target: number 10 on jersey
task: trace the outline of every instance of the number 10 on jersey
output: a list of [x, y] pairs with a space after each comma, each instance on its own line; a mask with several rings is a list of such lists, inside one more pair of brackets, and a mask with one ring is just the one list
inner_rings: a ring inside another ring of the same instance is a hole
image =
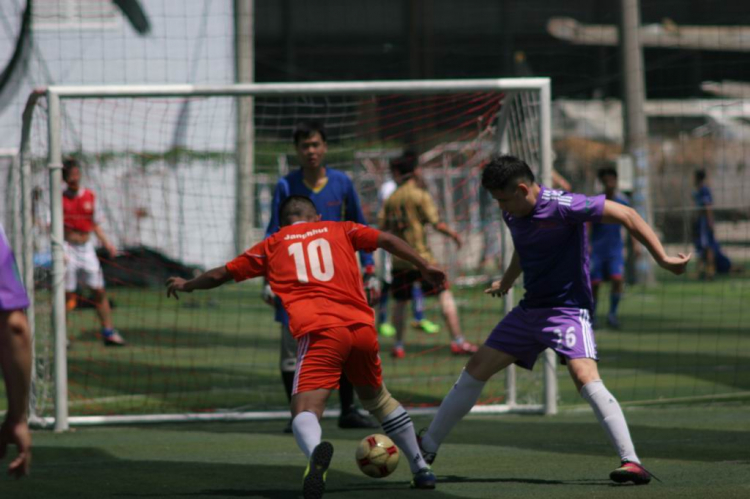
[[334, 275], [334, 267], [330, 244], [326, 239], [319, 238], [311, 241], [307, 245], [307, 258], [309, 265], [305, 258], [304, 242], [298, 242], [289, 246], [288, 250], [289, 254], [294, 258], [298, 280], [302, 283], [309, 283], [309, 273], [315, 279], [322, 282], [330, 281]]

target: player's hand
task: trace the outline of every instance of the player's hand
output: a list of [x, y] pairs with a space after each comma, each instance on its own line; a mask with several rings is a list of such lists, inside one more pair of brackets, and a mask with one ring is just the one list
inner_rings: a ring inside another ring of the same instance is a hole
[[687, 264], [691, 258], [692, 254], [690, 253], [686, 255], [681, 253], [679, 253], [677, 257], [673, 257], [667, 256], [662, 261], [658, 262], [661, 267], [671, 272], [676, 275], [684, 274]]
[[31, 462], [31, 435], [26, 422], [12, 423], [6, 420], [0, 428], [0, 459], [4, 459], [8, 445], [15, 445], [18, 451], [17, 457], [10, 462], [8, 469], [8, 474], [19, 478], [29, 474]]
[[115, 258], [117, 254], [117, 250], [115, 246], [109, 243], [105, 245], [105, 249], [106, 249], [111, 258]]
[[447, 278], [445, 272], [441, 269], [433, 265], [428, 265], [420, 270], [422, 277], [431, 284], [436, 287], [442, 287]]
[[367, 297], [368, 305], [375, 306], [379, 302], [381, 295], [381, 290], [380, 281], [376, 275], [372, 273], [366, 273], [363, 277], [364, 286], [366, 297]]
[[270, 284], [265, 283], [261, 291], [261, 299], [268, 305], [275, 308], [275, 295], [271, 288]]
[[185, 287], [187, 280], [182, 278], [176, 277], [171, 277], [166, 281], [167, 289], [167, 297], [173, 296], [177, 299], [179, 299], [177, 292], [193, 292]]
[[489, 288], [485, 289], [485, 293], [490, 295], [494, 297], [500, 297], [506, 295], [512, 287], [512, 283], [510, 284], [504, 284], [502, 280], [494, 281]]

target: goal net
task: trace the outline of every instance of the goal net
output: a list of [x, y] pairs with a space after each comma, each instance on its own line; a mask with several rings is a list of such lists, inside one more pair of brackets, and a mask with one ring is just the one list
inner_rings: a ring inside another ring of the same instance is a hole
[[[305, 119], [322, 122], [328, 134], [327, 166], [345, 171], [354, 181], [367, 220], [375, 224], [379, 208], [378, 189], [389, 177], [389, 161], [409, 150], [419, 153], [425, 186], [435, 199], [443, 219], [458, 230], [466, 244], [459, 250], [437, 233], [429, 235], [429, 244], [440, 263], [448, 268], [466, 339], [479, 344], [501, 317], [508, 304], [483, 294], [484, 287], [498, 274], [510, 247], [503, 248], [498, 208], [480, 187], [480, 170], [492, 154], [509, 151], [526, 159], [540, 175], [549, 175], [549, 82], [545, 78], [446, 82], [257, 85], [216, 87], [61, 87], [32, 97], [27, 107], [21, 169], [29, 199], [25, 213], [27, 241], [24, 275], [34, 283], [35, 343], [34, 416], [42, 423], [71, 416], [70, 422], [249, 417], [286, 417], [289, 411], [279, 372], [279, 327], [270, 308], [260, 300], [261, 283], [256, 280], [167, 300], [163, 281], [172, 274], [185, 277], [224, 264], [243, 249], [263, 238], [277, 179], [299, 166], [291, 139], [294, 126]], [[96, 193], [96, 216], [104, 233], [119, 251], [115, 257], [98, 249], [114, 324], [128, 343], [123, 349], [103, 346], [94, 296], [83, 286], [65, 300], [61, 242], [60, 162], [70, 156], [82, 164], [82, 186]], [[452, 355], [437, 301], [427, 296], [425, 316], [442, 327], [439, 333], [429, 335], [408, 325], [406, 359], [391, 359], [392, 338], [380, 338], [385, 380], [395, 397], [411, 408], [436, 408], [457, 377], [467, 357]], [[488, 383], [479, 406], [496, 410], [552, 410], [555, 394], [545, 396], [541, 368]], [[238, 176], [238, 167], [251, 174]]]

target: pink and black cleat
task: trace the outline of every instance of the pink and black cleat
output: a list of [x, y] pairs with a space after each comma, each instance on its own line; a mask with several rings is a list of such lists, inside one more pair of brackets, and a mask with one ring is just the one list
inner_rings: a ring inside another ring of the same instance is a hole
[[651, 481], [652, 477], [656, 478], [640, 464], [638, 463], [627, 461], [623, 461], [619, 467], [610, 473], [610, 479], [618, 483], [632, 482], [636, 485], [646, 485]]

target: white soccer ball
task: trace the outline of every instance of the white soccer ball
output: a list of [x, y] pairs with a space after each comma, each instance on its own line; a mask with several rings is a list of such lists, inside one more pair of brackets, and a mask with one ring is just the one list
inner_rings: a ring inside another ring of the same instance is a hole
[[397, 467], [399, 460], [399, 451], [391, 439], [384, 435], [380, 434], [374, 434], [366, 437], [361, 441], [356, 451], [356, 461], [361, 471], [368, 476], [375, 478], [382, 478], [391, 474]]

